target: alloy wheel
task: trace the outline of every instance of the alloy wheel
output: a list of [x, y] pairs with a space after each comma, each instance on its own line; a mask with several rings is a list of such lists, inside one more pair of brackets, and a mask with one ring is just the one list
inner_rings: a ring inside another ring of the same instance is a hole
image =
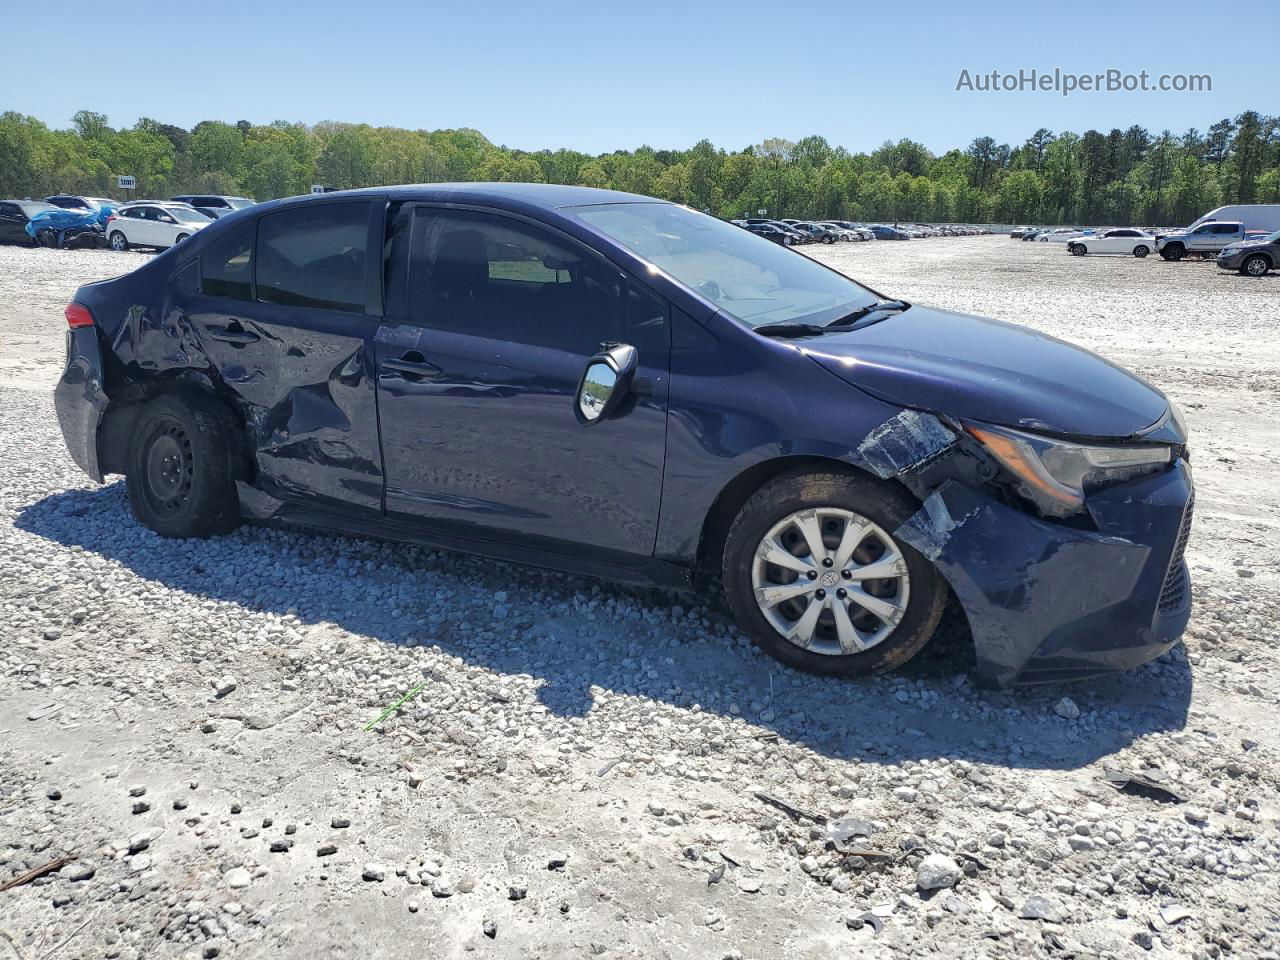
[[881, 643], [893, 633], [905, 615], [909, 599], [910, 578], [905, 557], [892, 537], [869, 519], [845, 508], [828, 507], [796, 511], [772, 526], [757, 546], [752, 567], [752, 587], [759, 609], [771, 626], [788, 641], [810, 652], [835, 656], [861, 653]]

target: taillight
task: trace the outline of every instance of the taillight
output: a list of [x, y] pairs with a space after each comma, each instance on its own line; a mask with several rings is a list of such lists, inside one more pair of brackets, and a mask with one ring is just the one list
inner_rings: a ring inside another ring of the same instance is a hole
[[69, 328], [76, 328], [85, 327], [94, 325], [94, 317], [88, 308], [80, 304], [72, 302], [66, 307], [64, 312]]
[[118, 218], [113, 214], [109, 214], [106, 220], [107, 225], [113, 221]]

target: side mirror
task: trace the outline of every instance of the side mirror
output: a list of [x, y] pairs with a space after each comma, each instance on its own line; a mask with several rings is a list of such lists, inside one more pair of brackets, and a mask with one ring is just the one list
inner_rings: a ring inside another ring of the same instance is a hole
[[584, 425], [591, 425], [607, 418], [614, 412], [627, 393], [634, 378], [638, 364], [638, 353], [634, 347], [626, 344], [604, 344], [604, 349], [589, 360], [578, 386], [575, 402], [575, 408], [579, 421]]

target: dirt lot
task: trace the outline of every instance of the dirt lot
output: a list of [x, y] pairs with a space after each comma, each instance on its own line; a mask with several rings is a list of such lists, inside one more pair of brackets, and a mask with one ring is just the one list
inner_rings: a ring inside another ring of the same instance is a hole
[[[960, 651], [926, 653], [903, 673], [854, 683], [791, 674], [752, 650], [716, 604], [422, 550], [250, 527], [214, 542], [162, 541], [129, 518], [122, 483], [90, 484], [64, 454], [49, 393], [62, 362], [63, 306], [79, 283], [123, 272], [143, 255], [0, 248], [0, 743], [0, 882], [66, 857], [61, 869], [0, 893], [0, 957], [672, 957], [689, 958], [1277, 956], [1280, 943], [1277, 626], [1280, 542], [1280, 276], [1248, 281], [1203, 263], [1068, 256], [1060, 247], [983, 237], [824, 247], [813, 254], [894, 297], [1021, 322], [1097, 350], [1162, 386], [1187, 411], [1199, 495], [1189, 555], [1197, 602], [1186, 644], [1145, 669], [1101, 682], [1008, 694], [974, 690]], [[1182, 799], [1168, 803], [1103, 783], [1104, 768], [1156, 770]], [[832, 850], [822, 819], [862, 819], [857, 856]], [[404, 711], [365, 731], [384, 707], [425, 683]]]

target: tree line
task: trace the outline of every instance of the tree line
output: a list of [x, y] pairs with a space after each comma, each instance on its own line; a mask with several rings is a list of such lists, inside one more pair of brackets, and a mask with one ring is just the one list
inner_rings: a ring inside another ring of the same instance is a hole
[[1251, 111], [1178, 135], [1167, 130], [1155, 135], [1140, 126], [1079, 134], [1040, 129], [1016, 147], [981, 135], [965, 147], [937, 155], [912, 140], [887, 141], [871, 153], [853, 153], [815, 134], [794, 142], [776, 137], [742, 149], [725, 150], [704, 139], [687, 150], [636, 149], [593, 155], [567, 149], [528, 151], [496, 145], [473, 128], [429, 131], [333, 122], [315, 124], [202, 121], [189, 130], [145, 117], [129, 128], [113, 128], [104, 114], [80, 110], [69, 129], [52, 129], [37, 118], [13, 112], [0, 113], [0, 197], [38, 197], [57, 192], [120, 197], [115, 179], [120, 173], [137, 177], [137, 196], [159, 198], [181, 193], [245, 195], [262, 200], [308, 192], [317, 182], [339, 188], [445, 181], [535, 181], [607, 187], [674, 200], [729, 218], [766, 209], [771, 216], [908, 221], [1181, 225], [1224, 203], [1280, 202], [1280, 118]]

